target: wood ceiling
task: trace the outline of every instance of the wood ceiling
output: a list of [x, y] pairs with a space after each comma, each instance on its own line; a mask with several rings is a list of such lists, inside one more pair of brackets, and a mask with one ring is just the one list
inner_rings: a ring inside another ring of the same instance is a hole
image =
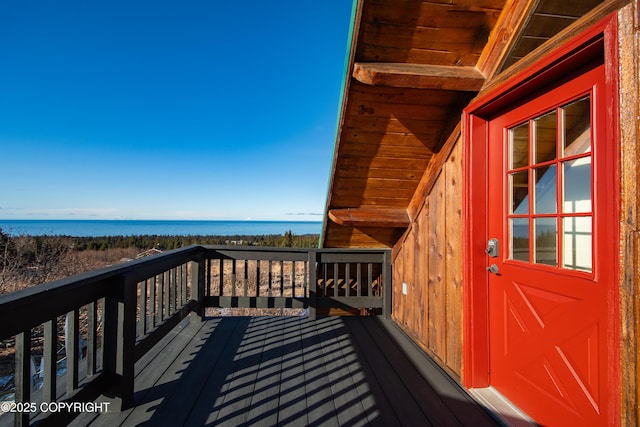
[[501, 67], [514, 63], [532, 47], [531, 39], [540, 44], [593, 7], [594, 0], [581, 0], [578, 6], [552, 0], [532, 1], [511, 1], [510, 13], [526, 13], [526, 19], [507, 19], [501, 16], [506, 0], [359, 0], [357, 4], [339, 125], [321, 245], [325, 247], [391, 247], [409, 226], [411, 213], [408, 209], [425, 181], [433, 180], [446, 150], [458, 138], [461, 111], [483, 86], [490, 70], [479, 65], [494, 27], [501, 22], [520, 22], [522, 35], [508, 45], [499, 45], [508, 52], [500, 62]]

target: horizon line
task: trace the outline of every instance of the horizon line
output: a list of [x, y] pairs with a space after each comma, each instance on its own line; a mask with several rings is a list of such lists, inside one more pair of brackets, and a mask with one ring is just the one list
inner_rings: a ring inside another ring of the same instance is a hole
[[226, 221], [249, 222], [322, 222], [322, 219], [271, 219], [261, 218], [221, 219], [210, 219], [176, 218], [0, 218], [0, 221]]

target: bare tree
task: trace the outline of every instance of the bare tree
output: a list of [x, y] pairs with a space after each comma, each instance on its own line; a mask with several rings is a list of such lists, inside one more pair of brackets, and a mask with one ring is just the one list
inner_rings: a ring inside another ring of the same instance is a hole
[[17, 236], [13, 237], [0, 230], [0, 293], [13, 292], [20, 289], [60, 278], [66, 276], [62, 271], [67, 269], [62, 261], [72, 249], [71, 242], [68, 238], [52, 236]]
[[18, 272], [20, 268], [20, 263], [17, 256], [13, 240], [9, 235], [5, 233], [0, 228], [0, 293], [4, 293], [9, 292], [12, 287], [14, 291], [17, 280]]

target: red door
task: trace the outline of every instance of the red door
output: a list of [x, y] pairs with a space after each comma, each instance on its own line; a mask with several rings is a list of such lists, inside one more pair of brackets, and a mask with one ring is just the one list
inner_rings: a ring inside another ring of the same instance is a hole
[[489, 278], [489, 308], [490, 384], [542, 425], [607, 425], [609, 410], [607, 396], [611, 381], [608, 365], [612, 359], [606, 337], [612, 334], [610, 296], [616, 281], [613, 265], [617, 258], [613, 232], [617, 210], [612, 206], [615, 171], [611, 148], [614, 141], [605, 141], [604, 66], [600, 66], [567, 83], [547, 92], [489, 121], [488, 230], [494, 249], [488, 254]]

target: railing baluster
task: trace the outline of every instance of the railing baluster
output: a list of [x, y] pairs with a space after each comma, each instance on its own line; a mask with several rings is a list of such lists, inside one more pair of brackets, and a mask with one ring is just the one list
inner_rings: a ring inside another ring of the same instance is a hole
[[178, 311], [183, 304], [184, 283], [184, 279], [183, 264], [176, 267], [177, 288], [176, 286], [176, 302], [175, 311]]
[[368, 263], [367, 272], [367, 283], [368, 295], [373, 296], [372, 287], [373, 265], [372, 263]]
[[138, 336], [143, 337], [146, 333], [146, 322], [147, 312], [147, 282], [148, 281], [144, 280], [139, 283], [139, 309], [138, 332]]
[[171, 293], [170, 291], [171, 287], [171, 273], [172, 272], [168, 271], [163, 274], [164, 280], [164, 311], [163, 320], [169, 318], [171, 313], [170, 309]]
[[268, 297], [272, 297], [272, 283], [273, 279], [272, 262], [270, 259], [268, 262]]
[[151, 330], [155, 329], [156, 325], [156, 318], [155, 314], [157, 309], [156, 290], [156, 275], [149, 279], [149, 308], [148, 325]]
[[182, 298], [181, 296], [182, 301], [180, 305], [181, 309], [187, 303], [188, 299], [188, 295], [190, 294], [189, 287], [189, 274], [190, 276], [188, 265], [184, 262], [181, 267], [182, 271]]
[[[31, 331], [30, 329], [15, 336], [15, 401], [27, 403], [31, 400], [31, 394], [32, 374], [30, 369], [31, 349]], [[25, 426], [29, 425], [29, 411], [19, 411], [15, 413], [15, 426]]]
[[291, 279], [292, 297], [295, 298], [296, 296], [296, 283], [295, 279], [296, 275], [296, 262], [295, 260], [291, 262]]
[[174, 293], [173, 292], [172, 305], [172, 314], [177, 311], [180, 303], [181, 291], [181, 283], [180, 268], [181, 267], [177, 266], [172, 269], [173, 275], [173, 284], [172, 288]]
[[87, 307], [87, 376], [89, 377], [96, 374], [97, 370], [97, 328], [98, 306], [98, 302], [90, 302]]
[[158, 324], [162, 322], [164, 318], [163, 311], [164, 313], [164, 273], [158, 275], [158, 306], [156, 314], [156, 323]]
[[333, 296], [335, 297], [339, 296], [339, 288], [338, 290], [339, 285], [338, 280], [339, 276], [338, 267], [338, 263], [334, 262], [333, 265], [333, 277], [334, 289]]
[[175, 311], [178, 311], [182, 306], [183, 302], [182, 297], [182, 291], [183, 293], [182, 287], [184, 284], [182, 280], [183, 280], [183, 276], [182, 265], [180, 265], [176, 267], [176, 302]]
[[256, 297], [260, 296], [261, 276], [261, 262], [260, 260], [256, 260]]
[[206, 269], [205, 278], [204, 295], [202, 295], [203, 297], [210, 296], [212, 293], [211, 288], [212, 284], [211, 277], [212, 259], [205, 259], [204, 264]]
[[224, 295], [223, 291], [224, 283], [224, 261], [221, 257], [219, 260], [219, 285], [218, 296], [222, 296]]
[[178, 299], [180, 298], [180, 294], [178, 278], [178, 267], [171, 268], [171, 280], [172, 278], [171, 285], [171, 314], [175, 313], [178, 308]]
[[174, 270], [170, 269], [167, 273], [167, 283], [168, 287], [167, 288], [168, 302], [166, 314], [166, 318], [170, 318], [173, 312], [173, 302], [175, 298], [174, 283]]
[[177, 311], [182, 305], [183, 283], [183, 276], [182, 265], [175, 267], [176, 273], [175, 271], [176, 277], [176, 296], [174, 310]]
[[323, 283], [323, 295], [321, 296], [329, 296], [329, 292], [328, 288], [329, 284], [328, 270], [328, 266], [327, 262], [322, 264], [323, 268], [323, 275], [322, 279]]
[[176, 306], [176, 311], [180, 309], [183, 306], [186, 299], [184, 295], [186, 289], [184, 281], [186, 277], [184, 273], [184, 264], [178, 265], [178, 270], [176, 273], [178, 276], [178, 303]]
[[43, 356], [44, 360], [43, 367], [44, 370], [43, 375], [44, 379], [43, 386], [43, 401], [48, 402], [52, 402], [56, 400], [56, 384], [57, 340], [57, 319], [55, 318], [44, 324], [44, 343]]
[[281, 297], [284, 296], [284, 261], [282, 260], [280, 260], [280, 292], [279, 296]]
[[67, 362], [67, 386], [66, 388], [67, 394], [72, 394], [78, 387], [78, 368], [79, 340], [79, 313], [77, 308], [68, 313], [66, 317], [66, 343], [65, 343]]
[[231, 296], [236, 296], [236, 259], [233, 259], [232, 262], [232, 271], [231, 276], [232, 290], [231, 288], [232, 293]]
[[351, 285], [350, 274], [350, 264], [346, 262], [345, 267], [345, 296], [350, 296], [351, 294], [351, 290], [350, 283]]
[[309, 265], [309, 260], [307, 260], [307, 261], [303, 263], [303, 271], [304, 269], [303, 278], [303, 297], [309, 297], [308, 286]]
[[179, 267], [180, 269], [180, 300], [179, 307], [181, 308], [186, 303], [187, 287], [187, 282], [186, 284], [187, 276], [186, 266], [187, 265], [183, 264]]
[[248, 260], [244, 260], [244, 264], [243, 281], [243, 296], [248, 296]]
[[[357, 297], [362, 296], [362, 284], [361, 267], [361, 263], [357, 263], [356, 266], [357, 270], [356, 277]], [[369, 293], [368, 296], [370, 296]]]
[[175, 267], [170, 270], [170, 298], [169, 317], [175, 312], [177, 295], [177, 270]]

